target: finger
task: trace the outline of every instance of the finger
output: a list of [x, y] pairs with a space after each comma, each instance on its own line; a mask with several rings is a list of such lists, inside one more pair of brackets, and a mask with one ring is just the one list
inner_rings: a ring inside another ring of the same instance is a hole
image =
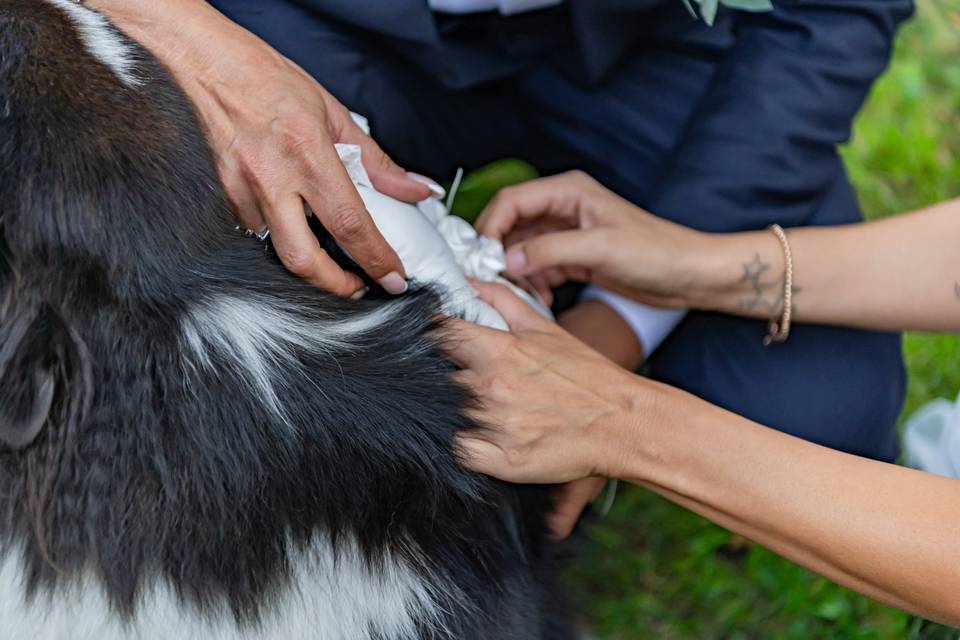
[[599, 238], [604, 231], [597, 229], [582, 230], [559, 231], [533, 238], [510, 247], [506, 254], [507, 272], [516, 275], [524, 275], [536, 272], [543, 272], [554, 267], [576, 267], [594, 269], [603, 258], [603, 248]]
[[446, 351], [455, 364], [465, 369], [480, 370], [490, 362], [491, 354], [496, 352], [500, 345], [499, 341], [508, 335], [503, 332], [485, 327], [457, 318], [449, 318], [443, 322], [441, 333], [445, 340]]
[[543, 274], [530, 274], [529, 279], [544, 302], [550, 307], [553, 303], [553, 291]]
[[473, 285], [481, 299], [489, 304], [500, 313], [512, 331], [527, 329], [541, 329], [554, 326], [534, 311], [527, 303], [522, 300], [508, 288], [500, 284], [474, 282]]
[[364, 271], [390, 293], [395, 294], [403, 293], [407, 288], [403, 266], [399, 258], [380, 233], [332, 146], [325, 146], [314, 150], [305, 157], [308, 167], [309, 179], [303, 195], [320, 221], [341, 246]]
[[546, 307], [552, 306], [553, 302], [553, 293], [543, 280], [537, 280], [537, 274], [533, 274], [528, 277], [519, 276], [513, 279], [516, 284]]
[[573, 530], [587, 505], [595, 499], [602, 490], [605, 480], [598, 478], [586, 478], [568, 483], [557, 490], [555, 506], [548, 518], [548, 525], [554, 538], [560, 540], [567, 538]]
[[591, 282], [591, 273], [589, 268], [577, 266], [568, 266], [564, 269], [567, 281], [584, 282]]
[[350, 296], [364, 286], [362, 280], [354, 274], [346, 272], [327, 255], [310, 229], [303, 211], [303, 204], [299, 197], [290, 197], [284, 205], [266, 208], [266, 221], [270, 228], [274, 247], [280, 260], [290, 272], [325, 290], [341, 296]]
[[461, 463], [468, 469], [509, 481], [509, 478], [502, 477], [504, 468], [502, 451], [494, 444], [474, 436], [461, 435], [456, 437], [455, 450]]
[[373, 139], [357, 126], [352, 120], [342, 127], [338, 141], [357, 145], [361, 147], [361, 158], [374, 187], [380, 192], [405, 202], [412, 203], [418, 202], [432, 196], [442, 198], [446, 193], [440, 185], [426, 177], [407, 172], [390, 158]]
[[557, 267], [552, 267], [544, 270], [544, 276], [552, 289], [560, 286], [566, 282], [567, 278], [564, 270]]
[[228, 171], [222, 168], [221, 177], [237, 222], [244, 229], [250, 229], [260, 232], [267, 226], [253, 191], [249, 186], [248, 182], [242, 179], [240, 174], [235, 171]]
[[520, 222], [529, 222], [542, 217], [548, 217], [573, 225], [577, 224], [577, 217], [579, 194], [571, 191], [568, 178], [566, 174], [559, 176], [553, 176], [506, 188], [500, 191], [478, 218], [476, 225], [479, 232], [483, 235], [500, 240]]
[[453, 373], [452, 379], [458, 384], [464, 387], [475, 390], [479, 388], [481, 381], [480, 375], [474, 371], [467, 369], [461, 369]]

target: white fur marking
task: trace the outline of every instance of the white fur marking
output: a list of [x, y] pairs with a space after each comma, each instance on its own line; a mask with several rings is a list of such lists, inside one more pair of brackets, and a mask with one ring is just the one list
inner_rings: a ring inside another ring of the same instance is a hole
[[224, 601], [206, 616], [179, 601], [170, 583], [155, 578], [141, 599], [134, 619], [127, 625], [111, 609], [104, 590], [92, 573], [56, 592], [51, 599], [41, 595], [29, 604], [25, 603], [23, 586], [24, 566], [21, 552], [8, 550], [0, 562], [0, 635], [6, 640], [220, 640], [370, 640], [375, 637], [393, 640], [417, 639], [416, 621], [439, 625], [439, 611], [426, 583], [404, 561], [388, 556], [374, 569], [363, 560], [356, 543], [345, 543], [336, 553], [324, 538], [307, 551], [291, 552], [292, 582], [277, 598], [277, 606], [267, 611], [258, 628], [239, 628]]
[[232, 360], [267, 406], [285, 421], [289, 422], [276, 388], [273, 371], [289, 369], [297, 351], [328, 354], [331, 358], [356, 348], [350, 341], [378, 329], [394, 315], [402, 310], [405, 303], [401, 299], [384, 305], [369, 313], [345, 319], [319, 319], [311, 321], [291, 303], [285, 306], [272, 301], [224, 296], [191, 309], [183, 323], [182, 334], [186, 344], [204, 368], [212, 368], [211, 353], [215, 352]]
[[45, 0], [49, 3], [67, 13], [76, 26], [79, 34], [87, 48], [88, 52], [109, 68], [127, 86], [140, 86], [144, 81], [135, 75], [135, 63], [133, 51], [102, 14], [69, 0]]

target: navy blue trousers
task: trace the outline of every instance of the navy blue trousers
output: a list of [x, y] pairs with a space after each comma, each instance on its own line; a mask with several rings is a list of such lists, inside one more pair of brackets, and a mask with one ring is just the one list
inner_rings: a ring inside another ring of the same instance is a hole
[[[547, 173], [574, 167], [585, 170], [607, 186], [641, 206], [710, 82], [722, 42], [705, 41], [687, 49], [647, 44], [624, 59], [602, 83], [583, 83], [553, 59], [540, 55], [519, 71], [472, 86], [464, 86], [399, 54], [380, 37], [321, 16], [292, 3], [251, 0], [219, 0], [213, 4], [303, 67], [349, 108], [368, 117], [379, 144], [405, 168], [445, 179], [460, 165], [469, 170], [501, 157], [521, 157]], [[888, 461], [897, 456], [896, 422], [906, 387], [898, 334], [796, 324], [787, 343], [764, 348], [765, 322], [693, 311], [650, 359], [653, 376], [758, 422], [832, 448]], [[857, 221], [861, 213], [837, 158], [837, 182], [820, 200], [806, 224], [835, 224]], [[759, 228], [772, 221], [759, 212], [753, 220], [724, 223], [689, 210], [657, 213], [708, 231]], [[556, 29], [549, 37], [563, 37]]]

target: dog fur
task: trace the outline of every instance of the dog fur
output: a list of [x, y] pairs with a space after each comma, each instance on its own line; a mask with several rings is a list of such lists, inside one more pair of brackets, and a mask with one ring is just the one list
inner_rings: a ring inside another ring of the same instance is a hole
[[440, 300], [426, 287], [398, 298], [351, 301], [323, 294], [287, 273], [270, 250], [237, 232], [213, 159], [191, 105], [168, 73], [150, 54], [95, 12], [65, 0], [0, 0], [0, 637], [13, 639], [318, 638], [322, 640], [567, 639], [575, 636], [555, 587], [553, 551], [545, 536], [543, 490], [503, 485], [461, 469], [450, 447], [457, 429], [477, 428], [464, 411], [473, 399], [451, 379], [455, 370], [435, 335]]

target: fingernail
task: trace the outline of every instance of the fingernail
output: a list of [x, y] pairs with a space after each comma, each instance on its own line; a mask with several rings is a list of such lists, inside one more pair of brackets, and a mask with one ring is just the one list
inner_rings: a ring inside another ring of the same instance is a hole
[[408, 282], [397, 272], [391, 272], [377, 281], [389, 294], [398, 295], [406, 292], [408, 288]]
[[417, 173], [411, 172], [407, 172], [407, 176], [412, 180], [428, 187], [432, 193], [432, 197], [439, 199], [443, 199], [446, 195], [445, 189], [435, 181], [427, 177]]
[[514, 246], [507, 251], [506, 256], [507, 271], [514, 273], [518, 273], [526, 267], [527, 262], [525, 253], [522, 246]]
[[350, 296], [350, 300], [359, 300], [363, 298], [369, 291], [369, 287], [364, 287]]

